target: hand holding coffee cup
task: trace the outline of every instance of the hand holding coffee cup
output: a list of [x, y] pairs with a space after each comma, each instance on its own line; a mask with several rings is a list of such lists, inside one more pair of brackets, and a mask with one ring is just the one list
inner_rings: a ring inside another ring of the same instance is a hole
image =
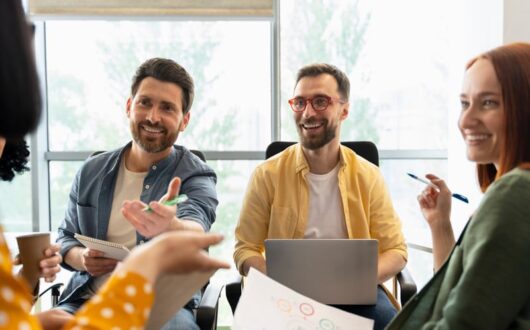
[[44, 256], [41, 260], [39, 264], [40, 268], [40, 275], [46, 282], [51, 283], [56, 279], [56, 275], [61, 269], [60, 265], [62, 261], [62, 256], [59, 254], [60, 246], [59, 244], [52, 244], [44, 250]]
[[17, 237], [17, 242], [19, 249], [19, 255], [20, 261], [23, 266], [21, 272], [22, 277], [27, 281], [32, 289], [36, 287], [42, 274], [46, 281], [53, 281], [55, 278], [55, 274], [60, 270], [59, 265], [61, 258], [57, 253], [59, 249], [58, 245], [50, 245], [50, 233], [34, 233]]

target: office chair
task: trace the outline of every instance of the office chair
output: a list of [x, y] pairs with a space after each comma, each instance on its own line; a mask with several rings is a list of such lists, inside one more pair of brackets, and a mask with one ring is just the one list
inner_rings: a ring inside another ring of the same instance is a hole
[[65, 284], [61, 283], [57, 283], [52, 285], [38, 295], [39, 300], [44, 294], [45, 294], [49, 291], [51, 291], [51, 306], [55, 306], [58, 303], [60, 295], [60, 288]]
[[[405, 267], [401, 272], [396, 275], [393, 280], [393, 294], [396, 299], [399, 299], [402, 306], [416, 293], [417, 289], [416, 285], [409, 271]], [[375, 144], [369, 141], [347, 141], [345, 142], [341, 142], [341, 144], [353, 150], [358, 155], [369, 161], [379, 167], [379, 159], [378, 150]], [[242, 286], [242, 278], [238, 273], [230, 282], [226, 284], [226, 297], [234, 313], [241, 294]], [[279, 153], [297, 142], [285, 141], [275, 141], [268, 145], [265, 154], [267, 159]], [[400, 290], [397, 290], [398, 286]]]
[[[213, 330], [217, 329], [217, 321], [219, 300], [224, 284], [208, 282], [202, 289], [202, 296], [199, 305], [195, 311], [197, 324], [201, 330]], [[56, 283], [45, 291], [41, 295], [50, 290], [52, 291], [52, 306], [55, 306], [58, 302], [60, 294], [59, 288], [64, 284], [62, 283]], [[204, 162], [206, 162], [205, 154], [198, 150], [189, 150]], [[89, 156], [91, 157], [104, 152], [105, 151], [95, 151]]]
[[206, 162], [206, 159], [204, 154], [200, 150], [190, 149], [190, 153], [191, 152], [201, 159], [204, 162]]
[[[377, 148], [373, 142], [367, 141], [347, 141], [345, 142], [341, 142], [342, 145], [346, 146], [351, 149], [357, 154], [374, 164], [374, 165], [379, 166], [379, 157]], [[266, 159], [267, 159], [279, 153], [288, 147], [295, 144], [297, 142], [287, 141], [276, 141], [269, 144], [266, 150], [265, 155]]]
[[[224, 284], [219, 283], [209, 282], [202, 288], [202, 297], [198, 307], [196, 310], [196, 322], [201, 330], [213, 330], [217, 329], [217, 321], [219, 300]], [[193, 150], [189, 150], [204, 162], [206, 162], [205, 155], [201, 151], [192, 149]]]

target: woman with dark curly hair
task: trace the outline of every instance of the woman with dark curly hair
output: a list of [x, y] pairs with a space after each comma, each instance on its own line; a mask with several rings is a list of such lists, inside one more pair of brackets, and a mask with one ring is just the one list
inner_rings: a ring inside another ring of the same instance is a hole
[[15, 174], [20, 174], [30, 169], [26, 165], [28, 161], [28, 157], [30, 153], [27, 143], [23, 138], [18, 140], [14, 140], [6, 141], [3, 152], [0, 159], [0, 179], [4, 181], [10, 181], [14, 178]]

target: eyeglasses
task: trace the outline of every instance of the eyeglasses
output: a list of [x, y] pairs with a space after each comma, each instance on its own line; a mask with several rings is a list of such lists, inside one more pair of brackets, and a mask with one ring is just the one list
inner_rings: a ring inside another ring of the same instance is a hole
[[342, 104], [347, 103], [339, 98], [333, 98], [329, 96], [325, 95], [317, 95], [317, 96], [305, 98], [303, 97], [296, 97], [292, 99], [288, 100], [288, 102], [294, 112], [303, 112], [306, 108], [308, 103], [311, 103], [312, 107], [315, 111], [323, 111], [327, 109], [330, 104], [332, 104], [332, 101]]

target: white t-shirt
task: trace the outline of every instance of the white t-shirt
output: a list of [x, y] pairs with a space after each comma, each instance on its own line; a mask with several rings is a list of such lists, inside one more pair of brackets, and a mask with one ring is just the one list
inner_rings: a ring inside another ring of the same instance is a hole
[[345, 221], [338, 183], [338, 172], [340, 168], [340, 162], [334, 169], [327, 173], [322, 175], [310, 173], [307, 174], [306, 178], [309, 190], [309, 205], [307, 227], [303, 238], [348, 238], [347, 230]]
[[[138, 200], [141, 194], [144, 180], [148, 172], [134, 172], [130, 171], [126, 168], [124, 158], [122, 158], [117, 176], [111, 211], [109, 221], [106, 240], [112, 242], [121, 244], [132, 250], [136, 245], [136, 230], [125, 218], [121, 213], [122, 203], [126, 200]], [[90, 289], [95, 292], [104, 284], [109, 277], [111, 273], [94, 278]]]

